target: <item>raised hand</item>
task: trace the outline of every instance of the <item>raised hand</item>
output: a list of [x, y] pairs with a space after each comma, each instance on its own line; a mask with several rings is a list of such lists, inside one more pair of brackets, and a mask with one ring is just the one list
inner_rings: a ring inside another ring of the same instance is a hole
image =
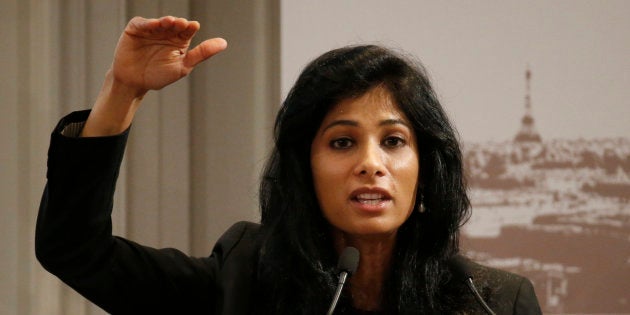
[[115, 80], [132, 88], [137, 88], [140, 92], [153, 89], [160, 89], [187, 75], [199, 63], [225, 49], [227, 45], [224, 39], [218, 38], [206, 40], [193, 49], [189, 49], [192, 38], [200, 27], [199, 22], [169, 16], [158, 19], [145, 19], [137, 16], [129, 22], [120, 38], [116, 50], [112, 70]]
[[147, 91], [160, 89], [176, 81], [190, 73], [197, 64], [222, 51], [227, 47], [226, 41], [221, 38], [215, 38], [206, 40], [194, 48], [190, 49], [191, 40], [200, 27], [198, 22], [170, 16], [166, 16], [158, 19], [133, 18], [127, 25], [117, 44], [111, 69], [107, 73], [104, 84], [82, 131], [81, 136], [104, 136], [117, 134], [129, 127], [144, 95]]

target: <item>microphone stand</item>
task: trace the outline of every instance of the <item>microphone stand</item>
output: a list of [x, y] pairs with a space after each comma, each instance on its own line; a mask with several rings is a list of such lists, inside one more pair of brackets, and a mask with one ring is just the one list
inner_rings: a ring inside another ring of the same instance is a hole
[[479, 292], [476, 288], [472, 279], [472, 277], [467, 277], [465, 281], [466, 284], [469, 289], [473, 294], [478, 303], [480, 304], [487, 314], [492, 315], [496, 315], [493, 311], [487, 304], [482, 297]]
[[340, 297], [342, 290], [347, 278], [353, 274], [356, 270], [358, 266], [360, 256], [359, 252], [356, 248], [352, 247], [346, 247], [342, 252], [339, 258], [337, 268], [340, 272], [339, 277], [337, 288], [332, 302], [330, 307], [326, 315], [332, 315], [335, 309], [337, 303]]
[[342, 271], [339, 276], [338, 286], [337, 287], [333, 300], [329, 309], [327, 313], [327, 315], [332, 315], [339, 299], [344, 285], [348, 275], [348, 272], [344, 271]]

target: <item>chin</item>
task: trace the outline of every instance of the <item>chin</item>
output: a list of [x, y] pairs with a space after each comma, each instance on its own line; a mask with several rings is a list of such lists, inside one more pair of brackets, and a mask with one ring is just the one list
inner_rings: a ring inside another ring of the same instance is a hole
[[395, 224], [388, 224], [381, 222], [365, 222], [360, 224], [351, 226], [347, 228], [342, 230], [344, 234], [348, 234], [353, 236], [368, 237], [372, 238], [389, 237], [395, 234], [400, 226], [401, 225]]

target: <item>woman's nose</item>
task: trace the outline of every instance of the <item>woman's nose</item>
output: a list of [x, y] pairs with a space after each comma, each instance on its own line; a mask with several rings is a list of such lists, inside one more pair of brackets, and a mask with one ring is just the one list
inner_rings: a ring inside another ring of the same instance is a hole
[[385, 167], [384, 167], [382, 151], [379, 144], [370, 143], [363, 146], [363, 147], [358, 153], [358, 161], [355, 170], [355, 174], [361, 176], [381, 176], [385, 174]]

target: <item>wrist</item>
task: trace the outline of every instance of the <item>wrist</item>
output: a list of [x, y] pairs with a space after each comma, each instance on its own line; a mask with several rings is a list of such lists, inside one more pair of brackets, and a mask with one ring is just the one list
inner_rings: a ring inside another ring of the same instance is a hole
[[148, 91], [147, 89], [138, 88], [128, 85], [124, 83], [120, 80], [116, 78], [111, 69], [107, 71], [101, 93], [106, 95], [110, 98], [116, 100], [119, 105], [132, 104], [139, 103]]
[[111, 70], [106, 73], [105, 81], [103, 85], [81, 134], [83, 137], [116, 135], [121, 133], [129, 127], [142, 100], [147, 91], [128, 86], [115, 79]]

